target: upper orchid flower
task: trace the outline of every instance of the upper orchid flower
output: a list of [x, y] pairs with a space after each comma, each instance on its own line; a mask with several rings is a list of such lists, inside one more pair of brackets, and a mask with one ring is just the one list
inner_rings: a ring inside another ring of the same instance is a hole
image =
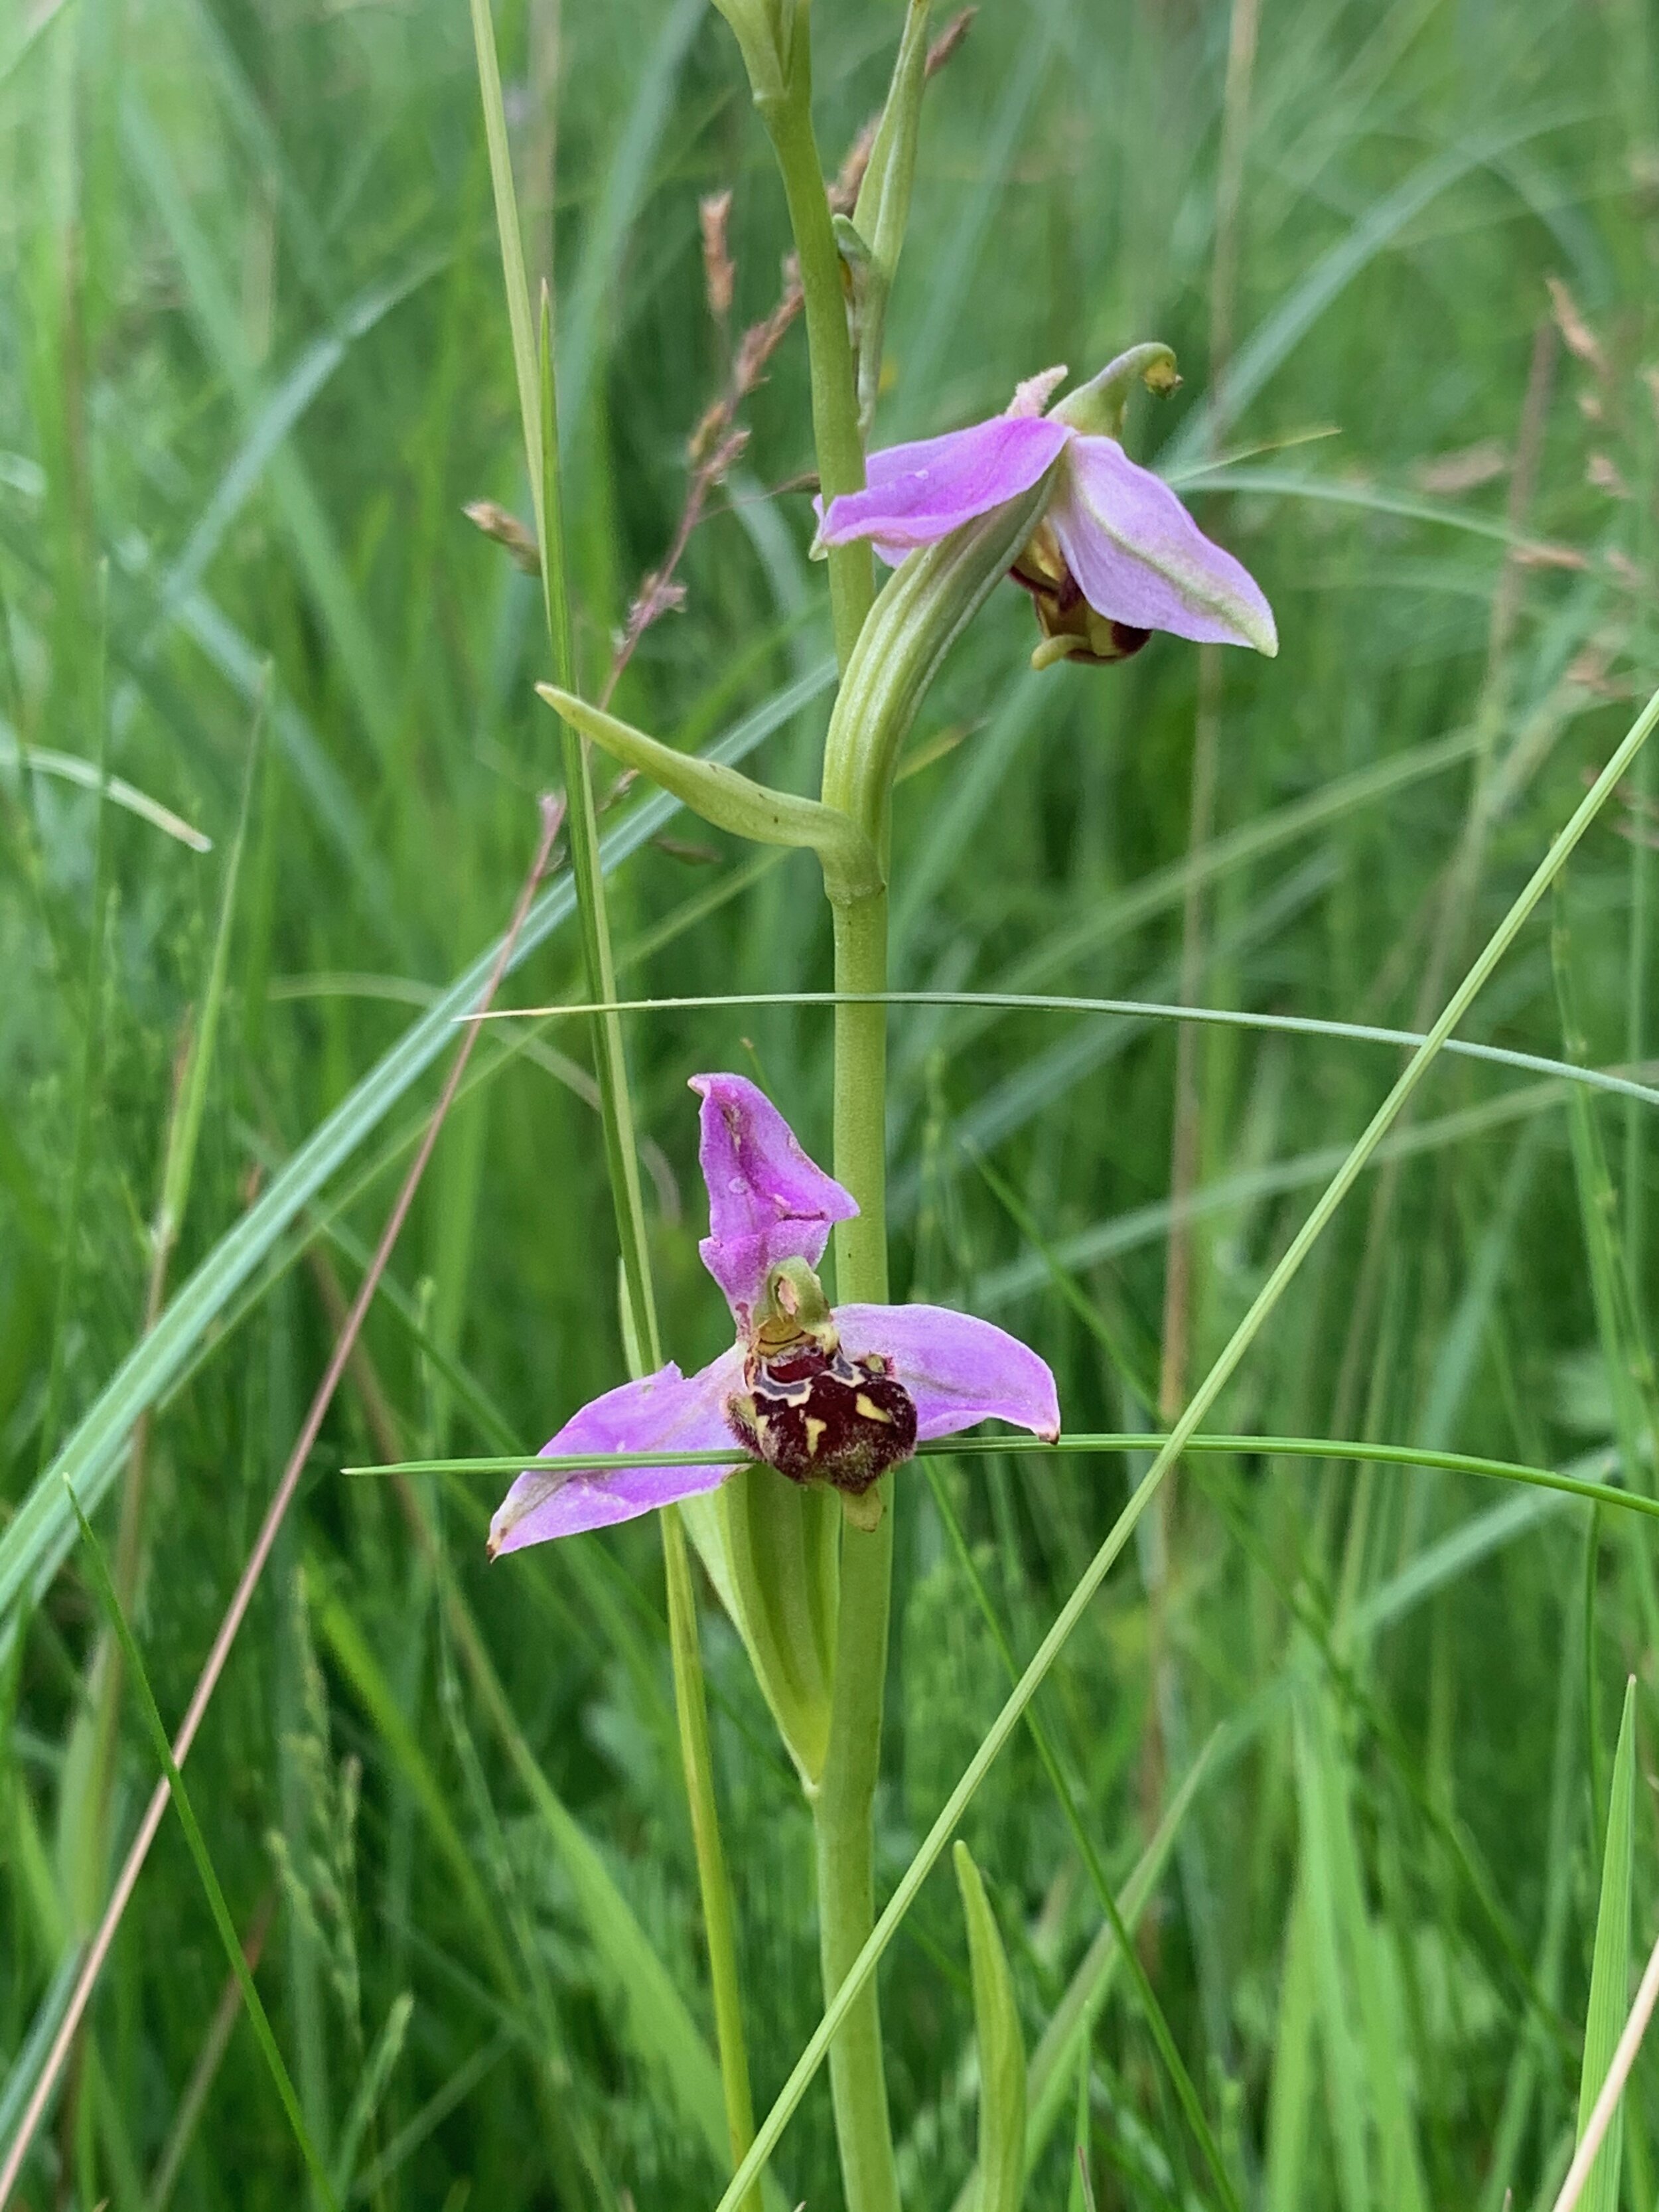
[[1012, 565], [1012, 574], [1032, 596], [1043, 637], [1032, 659], [1036, 667], [1068, 656], [1097, 661], [1118, 660], [1140, 649], [1154, 629], [1199, 641], [1248, 645], [1269, 656], [1277, 653], [1276, 626], [1266, 597], [1240, 562], [1203, 535], [1174, 493], [1156, 475], [1130, 460], [1115, 435], [1092, 434], [1102, 422], [1121, 428], [1126, 366], [1139, 370], [1157, 389], [1176, 382], [1167, 349], [1148, 346], [1125, 356], [1048, 415], [1042, 410], [1066, 370], [1054, 369], [1021, 386], [1007, 413], [957, 431], [872, 453], [868, 461], [866, 489], [833, 499], [819, 530], [826, 546], [867, 538], [890, 566], [1030, 489], [1052, 471], [1047, 511]]
[[[1053, 1441], [1060, 1431], [1054, 1376], [1036, 1353], [988, 1322], [927, 1304], [829, 1306], [815, 1273], [833, 1223], [858, 1212], [851, 1194], [806, 1157], [778, 1109], [748, 1080], [733, 1073], [692, 1078], [702, 1099], [700, 1162], [709, 1194], [710, 1233], [699, 1249], [726, 1297], [738, 1333], [734, 1346], [689, 1379], [674, 1364], [611, 1390], [580, 1410], [543, 1449], [544, 1455], [721, 1450], [765, 1462], [794, 1481], [831, 1485], [858, 1525], [872, 1527], [881, 1510], [872, 1486], [887, 1469], [911, 1455], [918, 1442], [947, 1436], [996, 1416]], [[519, 1475], [492, 1520], [490, 1555], [619, 1522], [720, 1486], [732, 1465], [658, 1465]]]

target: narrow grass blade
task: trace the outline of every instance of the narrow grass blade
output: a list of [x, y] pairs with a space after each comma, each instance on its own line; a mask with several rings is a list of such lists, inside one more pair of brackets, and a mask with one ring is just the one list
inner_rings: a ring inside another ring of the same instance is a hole
[[1067, 2212], [1092, 2212], [1092, 2192], [1090, 2172], [1091, 2054], [1085, 2042], [1079, 2050], [1073, 2139], [1075, 2170], [1067, 2200]]
[[[1075, 2068], [1085, 2058], [1094, 2027], [1125, 1960], [1117, 1923], [1133, 1936], [1164, 1872], [1181, 1827], [1203, 1784], [1216, 1768], [1219, 1733], [1204, 1747], [1170, 1802], [1156, 1830], [1116, 1895], [1116, 1920], [1103, 1918], [1032, 2053], [1028, 2073], [1028, 2116], [1024, 2163], [1028, 2179], [1066, 2112]], [[957, 2202], [957, 2212], [967, 2212], [966, 2195]]]
[[[1184, 2117], [1228, 2212], [1240, 2212], [1236, 2192], [1197, 2092], [1142, 1961], [1131, 1942], [1098, 1854], [1039, 1711], [1034, 1703], [1026, 1711], [1026, 1723], [1076, 1849], [1116, 1941], [1118, 1955], [1131, 1980], [1137, 2002], [1168, 2075]], [[927, 1472], [935, 1507], [949, 1534], [959, 1565], [1011, 1680], [1017, 1683], [1020, 1676], [1015, 1656], [943, 1482], [931, 1467]], [[989, 2188], [988, 2170], [981, 2160], [981, 2182]]]
[[469, 2057], [391, 2141], [375, 2160], [358, 2178], [354, 2193], [358, 2199], [373, 2196], [445, 2118], [463, 2102], [513, 2048], [517, 2037], [504, 2028]]
[[82, 1946], [73, 1943], [64, 1954], [35, 2011], [24, 2041], [8, 2064], [0, 2090], [0, 2144], [9, 2142], [65, 2014], [82, 1963]]
[[[1422, 1031], [1239, 1008], [1218, 1007], [1132, 998], [1092, 998], [1067, 994], [915, 989], [877, 993], [796, 992], [730, 994], [617, 1000], [601, 1004], [574, 1002], [500, 1010], [489, 1017], [492, 1021], [543, 1020], [632, 1012], [666, 1012], [774, 1006], [824, 1007], [856, 1004], [956, 1008], [984, 1013], [1036, 1012], [1160, 1020], [1410, 1048], [1425, 1042]], [[1449, 1054], [1607, 1092], [1659, 1109], [1659, 1088], [1619, 1072], [1465, 1039], [1449, 1039], [1443, 1048]]]
[[[122, 808], [196, 853], [205, 854], [212, 849], [212, 839], [162, 804], [119, 776], [108, 775], [101, 785], [106, 803]], [[97, 764], [77, 755], [31, 745], [26, 757], [15, 736], [0, 725], [0, 765], [10, 769], [26, 766], [30, 772], [49, 775], [82, 789], [95, 791], [100, 787]]]
[[[1616, 2049], [1626, 2016], [1631, 1966], [1631, 1929], [1636, 1760], [1636, 1680], [1632, 1676], [1627, 1684], [1612, 1775], [1578, 2100], [1578, 2133], [1583, 2136]], [[1582, 2212], [1618, 2212], [1623, 2134], [1622, 2107], [1613, 2117], [1578, 2202]]]
[[1344, 2212], [1370, 2212], [1373, 2204], [1370, 2148], [1358, 2021], [1354, 2017], [1354, 1994], [1344, 1951], [1344, 1929], [1332, 1851], [1332, 1778], [1328, 1717], [1311, 1697], [1297, 1710], [1296, 1745], [1303, 1877], [1306, 1887], [1313, 1983], [1328, 2118], [1334, 2148], [1339, 2198]]
[[98, 594], [99, 627], [91, 687], [91, 712], [96, 750], [94, 850], [83, 993], [82, 1049], [74, 1101], [69, 1170], [59, 1238], [58, 1275], [43, 1404], [40, 1418], [39, 1467], [43, 1476], [54, 1450], [64, 1380], [69, 1332], [78, 1287], [82, 1201], [89, 1161], [94, 1098], [102, 1072], [106, 992], [105, 968], [110, 903], [107, 817], [105, 786], [107, 771], [107, 567], [100, 568]]
[[1601, 2091], [1584, 2124], [1577, 2150], [1553, 2208], [1553, 2212], [1577, 2212], [1588, 2177], [1586, 2167], [1598, 2158], [1615, 2117], [1623, 2113], [1622, 2095], [1636, 2057], [1659, 1997], [1659, 1942], [1656, 1941]]
[[490, 1900], [478, 1876], [474, 1858], [454, 1821], [448, 1800], [415, 1732], [409, 1724], [356, 1618], [343, 1603], [324, 1588], [316, 1604], [316, 1622], [328, 1647], [426, 1820], [459, 1897], [472, 1920], [481, 1944], [504, 1989], [512, 1988], [512, 1971]]
[[73, 1490], [68, 1495], [80, 1533], [83, 1556], [110, 1629], [116, 1637], [139, 1699], [142, 1715], [167, 1781], [231, 1970], [238, 1981], [253, 2031], [305, 2161], [331, 2212], [339, 2212], [336, 2192], [304, 2122], [295, 2090], [273, 2034], [172, 1749], [137, 1642], [118, 1599], [103, 1552]]
[[[131, 73], [124, 87], [120, 118], [123, 144], [136, 180], [142, 185], [161, 222], [183, 277], [185, 293], [212, 362], [231, 386], [246, 422], [257, 422], [266, 395], [246, 350], [242, 315], [176, 164], [173, 148], [146, 106]], [[320, 621], [328, 633], [359, 720], [379, 753], [388, 753], [395, 738], [388, 703], [394, 696], [351, 573], [313, 481], [293, 451], [279, 447], [266, 462], [273, 500]]]
[[[629, 2039], [668, 2091], [675, 2104], [722, 2162], [729, 2150], [720, 2071], [671, 1978], [599, 1850], [550, 1784], [523, 1734], [470, 1609], [447, 1568], [442, 1568], [444, 1599], [451, 1634], [476, 1692], [572, 1885], [587, 1932], [617, 1999]], [[436, 1543], [428, 1528], [421, 1539], [430, 1548]]]
[[161, 1198], [155, 1234], [157, 1247], [166, 1249], [178, 1236], [188, 1202], [227, 983], [239, 885], [258, 775], [264, 752], [267, 696], [262, 692], [256, 708], [235, 830], [223, 878], [212, 950], [199, 1012], [192, 1031], [177, 1114], [171, 1128], [164, 1168]]
[[[1347, 1459], [1410, 1468], [1438, 1468], [1521, 1485], [1659, 1518], [1659, 1499], [1570, 1473], [1419, 1447], [1350, 1439], [1210, 1434], [1186, 1438], [1184, 1450], [1265, 1458]], [[439, 1458], [343, 1468], [342, 1473], [356, 1477], [443, 1474], [511, 1477], [532, 1464], [541, 1472], [602, 1471], [608, 1468], [718, 1464], [731, 1455], [723, 1451], [547, 1456], [528, 1449], [517, 1454], [464, 1458]], [[1095, 1455], [1157, 1450], [1169, 1440], [1162, 1431], [1065, 1432], [1053, 1443], [1015, 1434], [958, 1437], [920, 1447], [917, 1458], [992, 1454]]]
[[1563, 120], [1558, 108], [1466, 137], [1426, 161], [1394, 189], [1374, 202], [1347, 234], [1310, 267], [1240, 349], [1230, 365], [1221, 395], [1191, 412], [1157, 458], [1159, 472], [1172, 475], [1213, 447], [1228, 426], [1261, 391], [1296, 345], [1337, 297], [1413, 220], [1462, 178]]
[[[167, 2212], [241, 2009], [240, 1986], [235, 1976], [228, 1977], [172, 2120], [143, 2203], [143, 2212]], [[251, 1971], [257, 1968], [276, 1901], [272, 1891], [257, 1906], [243, 1949]]]
[[185, 599], [198, 587], [223, 540], [260, 483], [267, 467], [357, 342], [446, 265], [448, 256], [427, 254], [395, 280], [374, 283], [348, 306], [330, 327], [307, 344], [281, 380], [263, 398], [240, 447], [223, 472], [161, 585], [161, 618], [170, 619]]
[[559, 381], [567, 398], [567, 439], [580, 434], [590, 391], [603, 364], [605, 326], [615, 295], [622, 257], [650, 185], [652, 167], [672, 112], [674, 91], [694, 38], [704, 16], [703, 0], [675, 0], [661, 12], [659, 28], [640, 67], [634, 94], [604, 174], [588, 224], [560, 340]]
[[978, 2160], [979, 2182], [975, 2212], [1018, 2212], [1024, 2192], [1027, 2081], [1024, 2042], [1006, 1954], [981, 1879], [965, 1842], [957, 1839], [952, 1856], [968, 1930], [979, 2062], [980, 2105]]

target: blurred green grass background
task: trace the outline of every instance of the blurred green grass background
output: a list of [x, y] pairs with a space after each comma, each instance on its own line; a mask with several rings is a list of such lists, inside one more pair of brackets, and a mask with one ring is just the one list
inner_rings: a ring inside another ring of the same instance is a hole
[[[155, 1771], [131, 1698], [110, 1750], [96, 1601], [55, 1471], [59, 1455], [114, 1550], [130, 1514], [136, 1626], [163, 1715], [180, 1712], [397, 1183], [453, 1035], [418, 1024], [504, 925], [557, 771], [535, 585], [463, 518], [526, 501], [471, 35], [465, 9], [290, 0], [87, 0], [12, 14], [0, 43], [0, 2142], [9, 2137]], [[1012, 589], [963, 642], [919, 729], [899, 796], [895, 981], [1170, 1000], [1181, 990], [1183, 915], [1200, 884], [1195, 996], [1210, 1006], [1419, 1027], [1468, 961], [1654, 681], [1659, 243], [1652, 11], [1638, 0], [989, 0], [931, 92], [877, 442], [993, 411], [1051, 361], [1090, 374], [1110, 352], [1155, 335], [1187, 378], [1173, 400], [1136, 402], [1130, 445], [1261, 578], [1280, 619], [1272, 664], [1229, 655], [1202, 699], [1199, 655], [1163, 637], [1116, 670], [1026, 668], [1030, 617]], [[344, 2190], [377, 2207], [708, 2204], [723, 2176], [666, 1650], [659, 1543], [649, 1522], [485, 1569], [496, 1484], [346, 1481], [342, 1465], [532, 1445], [620, 1376], [613, 1231], [584, 1034], [576, 1024], [493, 1030], [190, 1766], [193, 1798], [308, 2120]], [[1647, 1522], [1463, 1476], [1262, 1455], [1199, 1461], [1121, 1565], [1042, 1703], [1094, 1836], [1115, 1877], [1156, 1840], [1142, 1951], [1243, 2201], [1346, 2212], [1550, 2202], [1571, 2142], [1621, 1683], [1651, 1743], [1656, 1615]], [[1655, 1484], [1650, 1107], [1444, 1060], [1383, 1164], [1297, 1284], [1226, 1401], [1226, 1426], [1376, 1438]], [[735, 331], [776, 297], [781, 199], [727, 33], [701, 0], [514, 0], [497, 16], [532, 274], [556, 274], [577, 648], [595, 686], [640, 580], [672, 538], [688, 438], [724, 374], [697, 249], [699, 195], [732, 187]], [[898, 1294], [934, 1295], [992, 1314], [1054, 1364], [1069, 1427], [1142, 1429], [1159, 1391], [1176, 1033], [1167, 1020], [902, 1007], [892, 1018]], [[308, 2186], [170, 1818], [27, 2173], [29, 2204], [289, 2205]], [[976, 1804], [969, 1833], [1012, 1957], [1046, 2115], [1030, 2203], [1067, 2190], [1081, 2075], [1102, 2209], [1207, 2203], [1209, 2186], [1038, 1764], [1017, 1739]], [[823, 572], [807, 561], [805, 354], [798, 331], [746, 413], [753, 439], [683, 570], [686, 603], [646, 635], [618, 711], [687, 747], [744, 732], [775, 780], [806, 789], [829, 711]], [[1241, 1030], [1200, 1031], [1189, 1379], [1223, 1341], [1398, 1065], [1376, 1043]], [[829, 948], [812, 862], [760, 858], [680, 817], [637, 842], [639, 793], [606, 822], [623, 987], [633, 995], [823, 989]], [[1638, 1066], [1653, 1050], [1650, 1007], [1658, 778], [1640, 768], [1477, 1010], [1471, 1035], [1602, 1066]], [[701, 1223], [688, 1074], [755, 1073], [821, 1152], [828, 1140], [828, 1017], [821, 1009], [665, 1010], [629, 1021], [670, 1350], [712, 1354], [726, 1325], [695, 1253]], [[808, 1825], [729, 1632], [704, 1608], [727, 1847], [763, 2106], [819, 2014]], [[879, 1849], [896, 1876], [1001, 1698], [1004, 1678], [944, 1518], [919, 1469], [904, 1480]], [[945, 2207], [972, 2159], [967, 1948], [947, 1875], [930, 1883], [884, 1968], [884, 2003], [907, 2203]], [[1133, 1458], [934, 1462], [1022, 1657], [1034, 1647], [1139, 1472]], [[902, 11], [891, 0], [817, 0], [817, 128], [828, 163], [880, 100]], [[836, 2201], [828, 2093], [810, 2094], [776, 2162], [789, 2203]], [[556, 894], [509, 994], [580, 997], [580, 946]], [[1624, 2138], [1624, 2202], [1659, 2190], [1659, 2077], [1638, 2066]], [[1633, 1925], [1644, 1951], [1655, 1891], [1654, 1796], [1638, 1752]], [[1212, 718], [1218, 779], [1211, 832], [1189, 860], [1195, 720]]]

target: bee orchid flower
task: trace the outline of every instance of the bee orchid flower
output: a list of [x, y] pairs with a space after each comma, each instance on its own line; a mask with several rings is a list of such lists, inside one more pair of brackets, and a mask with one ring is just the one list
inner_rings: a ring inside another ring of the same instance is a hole
[[997, 1417], [1054, 1442], [1060, 1426], [1055, 1387], [1049, 1367], [1031, 1349], [988, 1322], [929, 1304], [829, 1304], [816, 1273], [833, 1224], [858, 1212], [850, 1194], [807, 1158], [780, 1111], [744, 1077], [719, 1073], [691, 1079], [702, 1098], [700, 1161], [708, 1192], [710, 1232], [699, 1246], [704, 1262], [726, 1296], [738, 1334], [733, 1346], [690, 1377], [673, 1364], [611, 1390], [580, 1409], [544, 1448], [544, 1456], [731, 1451], [728, 1464], [659, 1464], [568, 1471], [526, 1469], [514, 1482], [490, 1524], [490, 1556], [617, 1522], [718, 1487], [744, 1460], [765, 1462], [793, 1482], [833, 1487], [857, 1526], [874, 1526], [881, 1510], [875, 1484], [918, 1445]]
[[1038, 668], [1065, 657], [1109, 662], [1137, 652], [1156, 629], [1197, 641], [1244, 645], [1271, 657], [1278, 647], [1273, 616], [1264, 594], [1240, 562], [1203, 534], [1168, 484], [1128, 458], [1116, 436], [1098, 433], [1103, 423], [1121, 427], [1125, 366], [1154, 356], [1153, 389], [1168, 389], [1176, 381], [1171, 368], [1158, 379], [1167, 349], [1148, 346], [1122, 357], [1050, 413], [1043, 411], [1065, 369], [1051, 370], [1022, 386], [1006, 413], [951, 433], [874, 453], [868, 458], [866, 489], [833, 499], [822, 517], [818, 538], [826, 547], [867, 538], [890, 566], [1051, 478], [1048, 505], [1010, 572], [1031, 595], [1043, 636], [1032, 659]]

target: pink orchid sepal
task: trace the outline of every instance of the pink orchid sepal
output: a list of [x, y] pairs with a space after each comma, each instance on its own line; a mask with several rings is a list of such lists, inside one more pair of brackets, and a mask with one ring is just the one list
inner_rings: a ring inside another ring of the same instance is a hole
[[1278, 650], [1276, 625], [1266, 597], [1240, 562], [1203, 534], [1170, 488], [1128, 457], [1108, 422], [1121, 428], [1122, 397], [1133, 376], [1165, 391], [1176, 380], [1167, 347], [1135, 348], [1049, 413], [1043, 410], [1064, 370], [1052, 370], [1023, 386], [1008, 412], [965, 428], [871, 454], [865, 490], [832, 499], [820, 522], [819, 540], [830, 548], [865, 538], [892, 567], [1049, 480], [1043, 511], [1009, 569], [1031, 596], [1043, 635], [1032, 659], [1040, 667], [1062, 657], [1106, 661], [1127, 658], [1157, 629], [1198, 641], [1245, 645], [1272, 657]]
[[916, 1445], [1000, 1418], [1053, 1442], [1060, 1426], [1054, 1376], [1037, 1353], [990, 1322], [933, 1305], [829, 1304], [815, 1276], [833, 1224], [857, 1212], [850, 1194], [806, 1156], [781, 1114], [751, 1082], [733, 1073], [693, 1078], [702, 1099], [701, 1163], [709, 1194], [710, 1231], [700, 1250], [726, 1297], [738, 1335], [733, 1346], [691, 1377], [673, 1365], [613, 1389], [580, 1410], [544, 1448], [545, 1455], [732, 1452], [729, 1464], [688, 1463], [520, 1474], [490, 1523], [492, 1558], [557, 1537], [616, 1523], [718, 1488], [743, 1461], [767, 1464], [794, 1483], [833, 1489], [856, 1524], [870, 1526], [880, 1475], [911, 1455]]

